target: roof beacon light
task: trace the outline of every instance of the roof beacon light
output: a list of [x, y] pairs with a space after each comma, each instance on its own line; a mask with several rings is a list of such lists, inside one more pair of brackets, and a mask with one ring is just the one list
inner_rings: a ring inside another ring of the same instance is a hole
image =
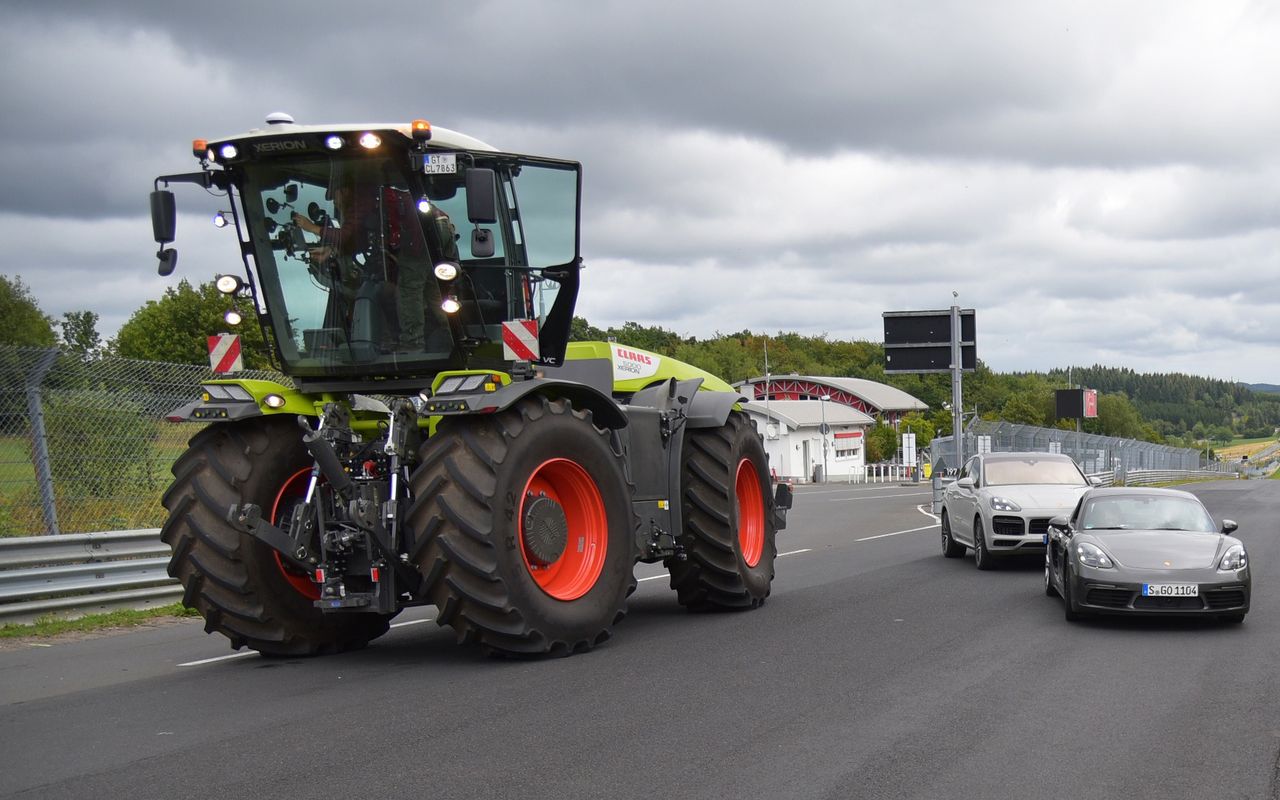
[[454, 314], [458, 312], [461, 306], [456, 296], [450, 295], [445, 297], [441, 305], [442, 310], [448, 314]]
[[233, 144], [228, 143], [222, 146], [219, 151], [220, 158], [224, 160], [234, 160], [238, 155], [238, 148]]
[[366, 132], [359, 137], [359, 144], [367, 149], [375, 149], [381, 145], [381, 138], [376, 134], [372, 132]]
[[344, 141], [339, 135], [331, 135], [325, 138], [324, 143], [326, 147], [331, 150], [340, 150], [344, 145]]
[[192, 142], [192, 154], [198, 159], [203, 159], [207, 157], [208, 151], [208, 142], [204, 139], [194, 139]]
[[458, 272], [457, 268], [453, 263], [447, 262], [440, 262], [434, 266], [434, 273], [437, 279], [445, 281], [450, 281], [456, 279]]
[[414, 119], [411, 124], [412, 136], [414, 140], [425, 141], [431, 139], [432, 133], [430, 124], [427, 120], [421, 119]]

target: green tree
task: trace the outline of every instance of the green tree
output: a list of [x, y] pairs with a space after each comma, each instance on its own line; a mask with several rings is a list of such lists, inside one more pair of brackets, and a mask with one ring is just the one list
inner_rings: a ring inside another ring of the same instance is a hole
[[1000, 410], [1000, 418], [1007, 422], [1038, 426], [1043, 426], [1045, 421], [1042, 408], [1033, 397], [1025, 393], [1011, 395]]
[[929, 446], [936, 433], [936, 429], [932, 420], [917, 412], [912, 412], [903, 416], [899, 425], [899, 430], [904, 433], [908, 432], [916, 434], [916, 449], [923, 449]]
[[7, 276], [0, 274], [0, 344], [37, 347], [53, 347], [57, 339], [53, 326], [53, 320], [40, 309], [29, 289], [18, 275], [11, 279]]
[[241, 348], [246, 369], [261, 369], [270, 367], [270, 358], [260, 327], [253, 322], [246, 301], [241, 300], [241, 310], [247, 321], [232, 329], [222, 317], [233, 303], [210, 282], [194, 288], [184, 279], [175, 287], [167, 288], [162, 299], [149, 301], [134, 313], [122, 327], [110, 347], [114, 354], [125, 358], [176, 363], [208, 364], [208, 336], [222, 332], [233, 332], [241, 335]]
[[96, 356], [102, 347], [101, 338], [96, 328], [99, 317], [95, 312], [85, 310], [64, 313], [61, 323], [61, 343], [65, 351], [87, 359]]
[[867, 432], [866, 452], [867, 462], [872, 463], [884, 461], [891, 459], [897, 451], [898, 439], [898, 433], [892, 426], [878, 423]]

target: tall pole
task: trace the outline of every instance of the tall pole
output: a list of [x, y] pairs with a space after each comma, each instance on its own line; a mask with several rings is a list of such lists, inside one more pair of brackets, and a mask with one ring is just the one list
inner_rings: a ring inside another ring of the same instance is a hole
[[[952, 400], [953, 436], [956, 449], [956, 471], [960, 469], [964, 462], [962, 394], [962, 361], [960, 307], [954, 304], [951, 308], [952, 382]], [[953, 292], [953, 297], [958, 297], [957, 293]]]
[[829, 395], [822, 395], [820, 400], [822, 415], [822, 422], [821, 431], [823, 439], [823, 483], [829, 482], [828, 467], [828, 433], [829, 429], [825, 417], [825, 406], [830, 397]]

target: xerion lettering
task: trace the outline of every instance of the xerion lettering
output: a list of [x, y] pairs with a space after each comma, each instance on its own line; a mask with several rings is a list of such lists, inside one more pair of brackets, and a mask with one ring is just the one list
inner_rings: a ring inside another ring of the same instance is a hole
[[255, 153], [260, 154], [300, 151], [308, 149], [306, 142], [299, 140], [281, 140], [279, 141], [266, 142], [254, 144]]

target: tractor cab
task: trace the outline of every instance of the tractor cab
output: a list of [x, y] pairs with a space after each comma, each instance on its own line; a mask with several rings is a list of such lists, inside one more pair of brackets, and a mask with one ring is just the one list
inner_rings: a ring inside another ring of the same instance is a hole
[[[353, 390], [393, 380], [418, 381], [448, 369], [502, 367], [502, 323], [512, 320], [538, 320], [541, 360], [552, 365], [562, 360], [577, 290], [580, 169], [578, 163], [500, 153], [472, 138], [426, 125], [315, 127], [279, 122], [240, 136], [193, 144], [203, 172], [160, 177], [152, 202], [157, 241], [172, 241], [172, 195], [158, 185], [183, 180], [227, 190], [235, 223], [249, 280], [222, 281], [232, 295], [248, 297], [259, 307], [282, 369], [305, 386]], [[162, 272], [173, 267], [174, 251], [161, 249]]]

